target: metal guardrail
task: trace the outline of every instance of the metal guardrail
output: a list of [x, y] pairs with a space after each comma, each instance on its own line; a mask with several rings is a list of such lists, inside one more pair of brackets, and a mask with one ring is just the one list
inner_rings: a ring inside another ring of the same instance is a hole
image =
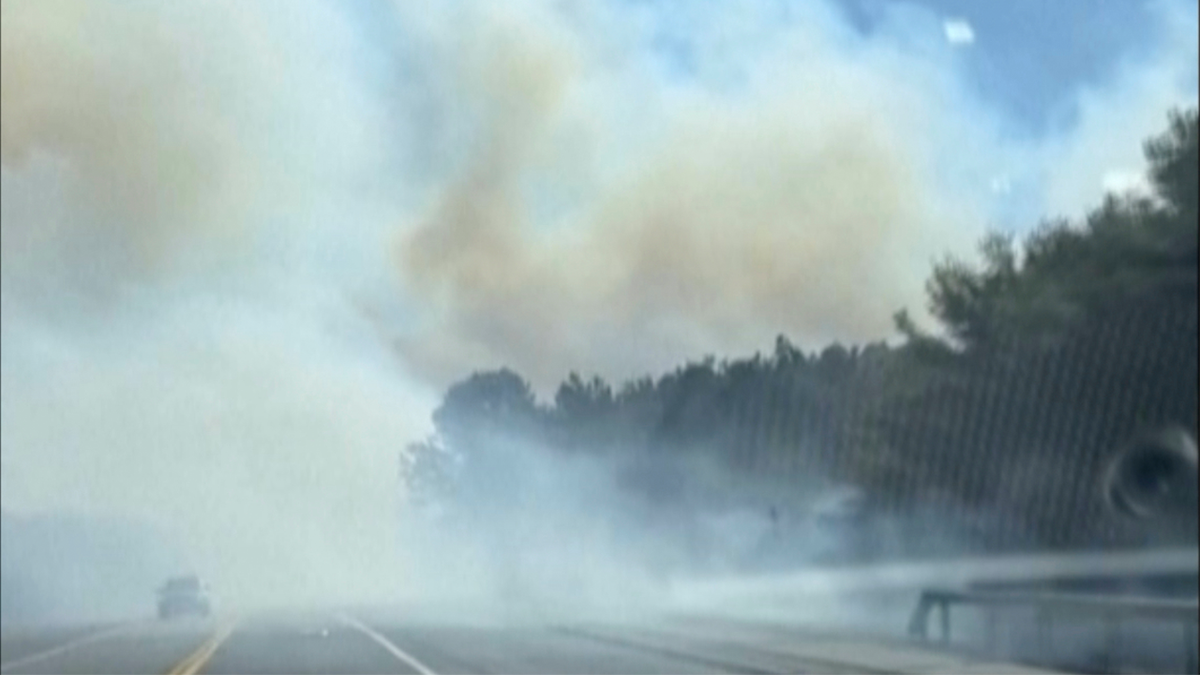
[[[987, 649], [994, 654], [997, 642], [997, 615], [1000, 608], [1024, 607], [1035, 610], [1038, 653], [1043, 656], [1051, 653], [1051, 625], [1056, 615], [1102, 621], [1108, 636], [1108, 645], [1120, 645], [1120, 626], [1125, 622], [1136, 618], [1180, 624], [1187, 673], [1198, 673], [1196, 633], [1200, 606], [1197, 601], [1152, 598], [1096, 596], [1046, 593], [1018, 593], [928, 589], [922, 592], [919, 602], [910, 619], [908, 630], [910, 636], [925, 641], [929, 640], [929, 622], [936, 608], [939, 619], [939, 637], [942, 644], [949, 645], [951, 637], [951, 606], [956, 605], [973, 605], [984, 610]], [[1116, 658], [1115, 649], [1110, 649], [1108, 669], [1112, 670], [1116, 664], [1110, 661]]]

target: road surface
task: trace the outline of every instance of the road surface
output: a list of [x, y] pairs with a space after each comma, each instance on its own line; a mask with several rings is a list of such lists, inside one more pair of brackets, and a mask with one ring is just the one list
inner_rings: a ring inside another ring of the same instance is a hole
[[149, 622], [64, 629], [6, 629], [0, 637], [0, 670], [6, 675], [42, 673], [169, 673], [179, 675], [230, 673], [399, 673], [425, 675], [460, 673], [746, 673], [858, 672], [863, 673], [1033, 673], [1030, 669], [978, 662], [901, 642], [808, 634], [793, 629], [743, 622], [681, 619], [608, 624], [596, 622], [497, 624], [420, 620], [397, 612], [338, 612], [282, 616], [224, 617], [206, 621]]

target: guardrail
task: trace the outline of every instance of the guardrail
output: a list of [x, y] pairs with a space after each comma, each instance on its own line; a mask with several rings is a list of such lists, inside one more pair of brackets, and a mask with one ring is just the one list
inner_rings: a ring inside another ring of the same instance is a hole
[[1120, 643], [1120, 631], [1122, 623], [1135, 619], [1145, 619], [1179, 624], [1188, 674], [1198, 672], [1196, 636], [1199, 606], [1197, 601], [1151, 598], [1095, 596], [1046, 593], [1018, 593], [928, 589], [922, 592], [919, 602], [910, 619], [908, 630], [910, 636], [925, 641], [929, 641], [929, 622], [936, 608], [940, 626], [939, 637], [942, 644], [949, 645], [951, 638], [951, 606], [956, 605], [973, 605], [983, 610], [985, 621], [985, 638], [989, 652], [994, 653], [996, 648], [998, 611], [1003, 608], [1023, 607], [1035, 610], [1038, 655], [1051, 654], [1052, 623], [1057, 616], [1103, 621], [1109, 646], [1107, 670], [1113, 670]]

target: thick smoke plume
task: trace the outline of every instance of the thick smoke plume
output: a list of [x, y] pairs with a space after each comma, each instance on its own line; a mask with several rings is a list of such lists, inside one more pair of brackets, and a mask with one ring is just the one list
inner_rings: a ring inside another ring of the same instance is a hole
[[452, 28], [433, 19], [419, 25], [420, 40], [453, 65], [433, 71], [442, 87], [429, 93], [446, 114], [442, 132], [455, 158], [401, 237], [396, 264], [408, 290], [425, 299], [422, 316], [431, 329], [404, 333], [401, 353], [440, 385], [478, 367], [512, 366], [544, 390], [570, 370], [601, 371], [613, 379], [669, 367], [686, 355], [751, 352], [784, 332], [806, 346], [888, 338], [896, 308], [923, 309], [922, 286], [931, 262], [947, 251], [966, 251], [986, 228], [1011, 209], [997, 185], [1042, 179], [1053, 208], [1073, 210], [1098, 199], [1113, 171], [1140, 174], [1139, 141], [1133, 136], [1119, 144], [1104, 136], [1115, 128], [1153, 130], [1157, 122], [1144, 114], [1195, 95], [1181, 89], [1177, 56], [1196, 52], [1194, 39], [1170, 39], [1159, 60], [1126, 64], [1113, 84], [1081, 95], [1081, 135], [1065, 135], [1039, 146], [1004, 134], [1005, 121], [968, 92], [958, 77], [959, 57], [935, 29], [927, 34], [904, 23], [869, 40], [855, 35], [834, 10], [812, 3], [789, 5], [787, 21], [773, 3], [739, 3], [736, 9], [618, 11], [603, 3], [520, 3], [495, 6], [465, 2], [454, 14]]
[[[210, 578], [221, 598], [232, 605], [310, 601], [378, 592], [395, 571], [396, 455], [426, 424], [429, 394], [411, 383], [351, 300], [364, 284], [356, 269], [376, 256], [382, 264], [386, 238], [367, 216], [377, 153], [364, 139], [382, 134], [358, 72], [357, 34], [341, 9], [325, 4], [11, 2], [3, 2], [3, 505], [17, 517], [44, 511], [142, 519], [174, 538], [194, 570]], [[101, 614], [131, 605], [98, 585], [84, 603]], [[160, 578], [141, 578], [147, 611]], [[5, 538], [5, 552], [18, 562], [19, 543]], [[83, 570], [101, 563], [83, 554], [73, 564]], [[44, 565], [33, 555], [21, 563], [28, 569]]]
[[[754, 69], [735, 73], [734, 93], [708, 87], [708, 66], [677, 83], [665, 76], [664, 92], [636, 79], [644, 62], [627, 63], [566, 16], [507, 8], [470, 12], [460, 22], [471, 42], [446, 48], [464, 60], [456, 102], [483, 118], [470, 140], [472, 150], [401, 243], [398, 265], [410, 288], [433, 303], [436, 330], [404, 341], [405, 353], [441, 382], [480, 362], [511, 364], [543, 384], [562, 376], [564, 368], [603, 369], [621, 375], [662, 367], [683, 353], [749, 351], [785, 331], [814, 345], [834, 339], [860, 340], [887, 337], [891, 312], [919, 298], [926, 264], [943, 250], [969, 244], [984, 224], [977, 205], [942, 188], [933, 170], [941, 134], [961, 126], [934, 102], [959, 96], [928, 62], [885, 53], [849, 58], [816, 15], [760, 49]], [[713, 36], [738, 59], [758, 35]], [[756, 8], [748, 22], [768, 21]]]

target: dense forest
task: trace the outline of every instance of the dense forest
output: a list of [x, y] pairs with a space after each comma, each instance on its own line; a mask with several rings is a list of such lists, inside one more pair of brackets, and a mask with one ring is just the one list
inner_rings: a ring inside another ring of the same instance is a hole
[[[1197, 427], [1197, 110], [1171, 112], [1167, 131], [1144, 144], [1153, 194], [1113, 194], [1081, 219], [1047, 221], [1020, 240], [1000, 233], [982, 240], [977, 263], [949, 257], [935, 265], [927, 282], [928, 310], [938, 325], [920, 326], [902, 309], [894, 317], [899, 340], [863, 345], [834, 344], [810, 354], [780, 335], [769, 353], [725, 361], [707, 357], [655, 378], [648, 376], [615, 386], [600, 378], [570, 374], [549, 403], [539, 403], [524, 378], [509, 370], [476, 373], [451, 387], [433, 416], [437, 434], [403, 453], [403, 474], [412, 503], [468, 504], [472, 473], [490, 476], [508, 448], [496, 439], [519, 439], [562, 457], [604, 457], [626, 468], [622, 485], [630, 499], [660, 504], [680, 499], [681, 486], [701, 481], [689, 460], [700, 458], [717, 467], [727, 486], [743, 485], [782, 504], [808, 494], [814, 486], [849, 486], [862, 496], [862, 540], [880, 542], [870, 522], [916, 523], [916, 514], [931, 514], [957, 533], [954, 546], [983, 551], [1139, 545], [1155, 539], [1195, 539], [1196, 531], [1160, 531], [1109, 514], [1096, 488], [1105, 461], [1123, 443], [1141, 430], [1168, 423]], [[917, 523], [896, 535], [888, 555], [922, 555], [938, 547]], [[863, 557], [882, 552], [869, 546], [854, 550]]]

